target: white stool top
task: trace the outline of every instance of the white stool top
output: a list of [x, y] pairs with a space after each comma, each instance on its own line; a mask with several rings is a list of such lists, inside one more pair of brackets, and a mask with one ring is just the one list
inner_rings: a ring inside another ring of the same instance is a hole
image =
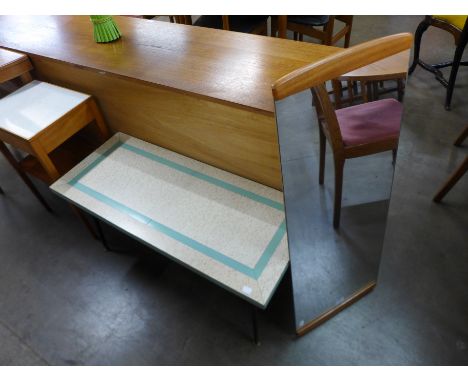
[[89, 97], [88, 95], [61, 87], [44, 82], [34, 80], [0, 100], [0, 128], [25, 139], [30, 139], [50, 125]]
[[137, 239], [258, 306], [266, 307], [287, 267], [289, 260], [282, 192], [273, 189], [118, 132], [97, 150], [51, 186], [52, 190], [68, 200]]

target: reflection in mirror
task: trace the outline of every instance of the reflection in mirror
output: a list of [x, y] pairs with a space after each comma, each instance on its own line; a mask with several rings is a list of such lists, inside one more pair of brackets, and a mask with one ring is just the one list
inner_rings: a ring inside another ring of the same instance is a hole
[[[346, 64], [334, 71], [331, 79], [320, 73], [326, 69], [327, 65], [311, 68], [310, 86], [296, 86], [299, 91], [289, 90], [285, 97], [275, 95], [275, 102], [282, 171], [297, 334], [304, 334], [374, 288], [377, 278], [385, 228], [403, 107], [401, 103], [408, 64], [410, 36], [391, 52], [391, 58], [370, 65], [363, 59], [363, 67], [359, 69]], [[387, 63], [390, 67], [388, 77], [383, 76], [382, 68]], [[340, 61], [332, 58], [328, 65], [341, 66]], [[399, 62], [400, 70], [395, 70], [395, 62]]]

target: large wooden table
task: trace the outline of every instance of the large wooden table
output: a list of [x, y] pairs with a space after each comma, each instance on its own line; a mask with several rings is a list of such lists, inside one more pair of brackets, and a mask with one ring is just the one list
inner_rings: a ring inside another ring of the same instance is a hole
[[87, 16], [1, 16], [0, 21], [0, 46], [29, 54], [34, 65], [36, 78], [96, 96], [111, 129], [125, 133], [274, 188], [281, 189], [281, 177], [271, 84], [286, 73], [336, 52], [338, 48], [268, 37], [125, 17], [115, 18], [124, 35], [120, 40], [107, 44], [98, 44], [93, 41], [93, 28]]

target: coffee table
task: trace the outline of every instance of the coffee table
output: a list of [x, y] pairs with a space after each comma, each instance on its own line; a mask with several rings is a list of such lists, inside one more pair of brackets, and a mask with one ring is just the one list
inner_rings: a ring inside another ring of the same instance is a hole
[[258, 308], [266, 308], [289, 264], [289, 259], [282, 192], [189, 158], [122, 133], [117, 133], [103, 145], [52, 185], [51, 189], [60, 196], [103, 221], [242, 298]]

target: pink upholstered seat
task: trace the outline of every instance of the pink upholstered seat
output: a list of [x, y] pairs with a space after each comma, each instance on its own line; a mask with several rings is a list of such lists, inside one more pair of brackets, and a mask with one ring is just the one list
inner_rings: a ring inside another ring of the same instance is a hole
[[370, 102], [337, 110], [336, 113], [342, 136], [344, 146], [353, 146], [363, 144], [376, 142], [393, 137], [398, 138], [403, 107], [401, 103], [394, 99], [383, 99], [378, 101]]

